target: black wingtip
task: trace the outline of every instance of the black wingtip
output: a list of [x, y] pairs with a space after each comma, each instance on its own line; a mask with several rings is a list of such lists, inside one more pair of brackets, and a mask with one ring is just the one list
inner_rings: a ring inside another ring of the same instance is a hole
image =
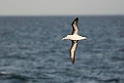
[[74, 62], [71, 63], [74, 64]]
[[72, 64], [74, 64], [74, 61], [72, 61]]
[[78, 16], [77, 18], [72, 22], [78, 21]]
[[78, 16], [77, 18], [74, 20], [78, 20]]
[[74, 23], [74, 22], [78, 22], [78, 17], [72, 22], [72, 26]]
[[71, 59], [73, 65], [75, 62], [75, 60], [73, 59]]

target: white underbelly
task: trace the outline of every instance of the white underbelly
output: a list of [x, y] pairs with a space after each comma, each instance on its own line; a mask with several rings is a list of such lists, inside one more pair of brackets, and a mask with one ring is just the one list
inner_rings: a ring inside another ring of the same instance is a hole
[[78, 35], [70, 35], [68, 36], [70, 40], [82, 40], [82, 37]]

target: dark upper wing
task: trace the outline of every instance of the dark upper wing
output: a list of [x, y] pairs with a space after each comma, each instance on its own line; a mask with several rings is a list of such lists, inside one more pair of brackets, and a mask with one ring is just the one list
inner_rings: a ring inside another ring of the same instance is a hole
[[70, 57], [73, 64], [74, 64], [75, 60], [75, 53], [77, 48], [78, 42], [77, 40], [72, 40], [72, 45], [70, 49]]
[[77, 26], [78, 22], [78, 18], [77, 18], [72, 22], [72, 25], [73, 29], [72, 34], [78, 34], [78, 24]]

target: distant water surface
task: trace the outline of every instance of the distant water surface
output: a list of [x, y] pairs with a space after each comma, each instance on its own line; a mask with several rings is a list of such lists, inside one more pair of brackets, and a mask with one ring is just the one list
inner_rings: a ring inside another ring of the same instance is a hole
[[68, 34], [71, 34], [72, 30], [71, 23], [77, 17], [67, 17], [69, 16], [63, 17], [54, 17], [0, 17], [0, 83], [124, 83], [124, 16], [80, 16], [78, 21], [80, 32], [79, 30], [80, 35], [85, 36], [89, 39], [85, 41], [80, 41], [76, 53], [76, 60], [74, 65], [72, 64], [70, 59], [69, 50], [71, 45], [71, 41], [67, 40], [63, 41], [61, 39]]

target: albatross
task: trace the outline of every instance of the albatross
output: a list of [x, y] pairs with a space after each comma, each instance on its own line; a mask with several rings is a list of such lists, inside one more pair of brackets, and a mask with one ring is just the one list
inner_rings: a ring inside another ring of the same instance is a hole
[[73, 64], [74, 64], [75, 60], [75, 55], [78, 44], [78, 40], [86, 40], [88, 38], [81, 36], [80, 36], [78, 32], [79, 32], [78, 23], [78, 18], [77, 18], [72, 22], [72, 26], [73, 30], [71, 35], [68, 35], [65, 37], [61, 39], [64, 40], [68, 39], [72, 41], [72, 45], [70, 49], [70, 57]]

